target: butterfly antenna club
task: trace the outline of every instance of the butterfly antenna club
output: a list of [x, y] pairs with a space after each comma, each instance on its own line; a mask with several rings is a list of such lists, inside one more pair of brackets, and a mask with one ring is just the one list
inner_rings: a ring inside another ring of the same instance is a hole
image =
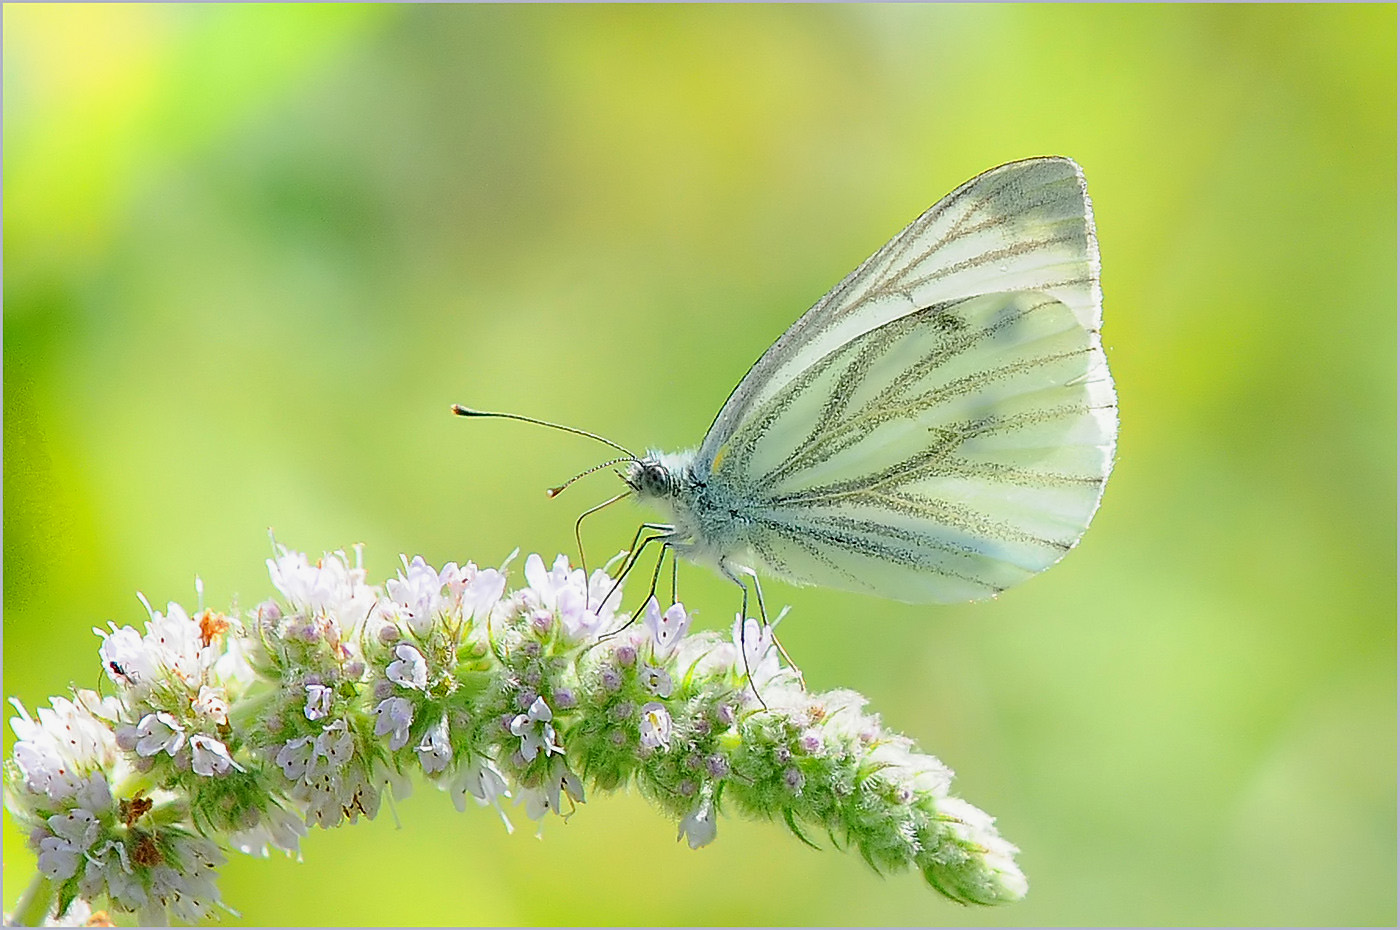
[[626, 448], [602, 436], [585, 430], [522, 415], [509, 413], [481, 411], [458, 404], [452, 404], [451, 409], [454, 414], [464, 417], [495, 418], [510, 419], [542, 426], [586, 437], [602, 443], [624, 453], [627, 460], [637, 460], [636, 455]]

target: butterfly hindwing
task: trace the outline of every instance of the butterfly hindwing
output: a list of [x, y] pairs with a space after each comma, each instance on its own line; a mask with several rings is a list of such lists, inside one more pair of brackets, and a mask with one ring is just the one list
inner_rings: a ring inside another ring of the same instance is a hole
[[924, 308], [861, 335], [824, 356], [751, 412], [722, 449], [712, 477], [748, 503], [750, 547], [762, 567], [791, 580], [866, 591], [909, 601], [952, 601], [985, 598], [1049, 566], [1078, 541], [1095, 510], [1112, 457], [1103, 440], [1116, 422], [1101, 349], [1069, 306], [1041, 292], [995, 293]]

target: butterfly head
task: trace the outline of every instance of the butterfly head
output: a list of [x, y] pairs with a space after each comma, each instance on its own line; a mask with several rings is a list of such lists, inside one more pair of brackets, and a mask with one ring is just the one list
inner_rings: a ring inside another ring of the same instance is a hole
[[634, 459], [627, 463], [621, 474], [628, 487], [641, 501], [664, 502], [687, 496], [688, 489], [693, 484], [691, 464], [694, 457], [694, 452], [664, 453], [649, 451], [646, 456]]
[[654, 454], [641, 459], [635, 459], [628, 463], [623, 475], [625, 483], [642, 499], [664, 499], [673, 495], [675, 486], [675, 478], [670, 468]]

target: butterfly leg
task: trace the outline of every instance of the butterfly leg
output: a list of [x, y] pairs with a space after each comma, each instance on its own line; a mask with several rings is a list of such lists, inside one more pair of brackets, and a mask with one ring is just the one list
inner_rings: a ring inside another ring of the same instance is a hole
[[[805, 689], [805, 683], [800, 669], [793, 661], [777, 637], [776, 632], [777, 620], [771, 625], [773, 641], [775, 647], [786, 664], [797, 674], [799, 685]], [[758, 602], [761, 619], [765, 627], [770, 627], [760, 582], [757, 573], [751, 573]], [[781, 614], [778, 619], [781, 620]]]
[[677, 588], [679, 555], [675, 547], [671, 547], [672, 561], [672, 598], [671, 602], [673, 605], [679, 602]]
[[[626, 577], [631, 571], [640, 557], [642, 551], [647, 544], [658, 539], [670, 539], [674, 533], [674, 526], [667, 524], [643, 523], [638, 529], [630, 546], [627, 551], [627, 556], [612, 587], [601, 603], [606, 603], [618, 589]], [[642, 541], [643, 534], [649, 530], [653, 531], [658, 534]]]
[[767, 706], [753, 681], [751, 670], [748, 661], [748, 652], [744, 645], [747, 627], [747, 615], [748, 593], [747, 585], [731, 568], [725, 560], [721, 558], [718, 565], [721, 574], [739, 586], [742, 592], [741, 610], [739, 614], [739, 633], [740, 641], [738, 645], [745, 672], [745, 676], [749, 683], [750, 688], [762, 707], [767, 711]]
[[759, 607], [761, 621], [766, 628], [769, 624], [766, 607], [758, 577], [756, 573], [749, 573], [753, 580], [755, 592]]
[[748, 589], [742, 579], [733, 571], [725, 560], [721, 558], [718, 564], [719, 571], [726, 578], [740, 587], [742, 594], [741, 609], [739, 616], [741, 623], [747, 620]]
[[648, 594], [642, 604], [629, 623], [635, 621], [645, 609], [646, 605], [655, 597], [656, 590], [661, 572], [667, 553], [671, 546], [667, 539], [663, 537], [661, 551], [654, 569]]
[[662, 543], [661, 552], [654, 569], [648, 595], [627, 621], [616, 629], [600, 636], [596, 642], [603, 642], [622, 632], [638, 620], [655, 594], [663, 564], [668, 550], [674, 548], [673, 537], [670, 532], [660, 532], [642, 539], [639, 546], [637, 541], [646, 528], [670, 531], [669, 525], [645, 524], [639, 530], [633, 542], [633, 549], [619, 577], [601, 603], [606, 603], [619, 586], [623, 577], [635, 567], [647, 545], [658, 541]]

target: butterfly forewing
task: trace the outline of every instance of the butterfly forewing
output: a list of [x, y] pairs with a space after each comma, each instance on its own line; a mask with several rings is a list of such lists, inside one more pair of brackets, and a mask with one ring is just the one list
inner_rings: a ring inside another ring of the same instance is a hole
[[836, 286], [785, 332], [751, 369], [725, 403], [700, 448], [700, 461], [709, 462], [754, 406], [776, 394], [815, 361], [863, 333], [934, 304], [992, 292], [1037, 289], [1067, 304], [1083, 327], [1097, 333], [1100, 320], [1097, 247], [1084, 181], [1077, 165], [1065, 158], [1039, 158], [1003, 165], [972, 179], [925, 212]]
[[800, 319], [758, 362], [729, 399], [700, 449], [698, 463], [746, 514], [753, 566], [793, 580], [863, 591], [903, 600], [945, 602], [986, 598], [1050, 566], [1078, 541], [1095, 510], [1111, 464], [1117, 423], [1115, 398], [1098, 334], [1097, 255], [1089, 206], [1077, 166], [1065, 159], [1039, 159], [996, 168], [963, 186], [911, 224]]
[[1045, 292], [1069, 305], [1084, 328], [1097, 330], [1101, 317], [1097, 249], [1085, 185], [1079, 168], [1066, 158], [1043, 158], [1013, 163], [991, 170], [964, 184], [913, 222], [870, 260], [857, 285], [841, 296], [842, 304], [852, 305], [889, 289], [904, 292], [918, 305], [997, 291], [1036, 290]]

